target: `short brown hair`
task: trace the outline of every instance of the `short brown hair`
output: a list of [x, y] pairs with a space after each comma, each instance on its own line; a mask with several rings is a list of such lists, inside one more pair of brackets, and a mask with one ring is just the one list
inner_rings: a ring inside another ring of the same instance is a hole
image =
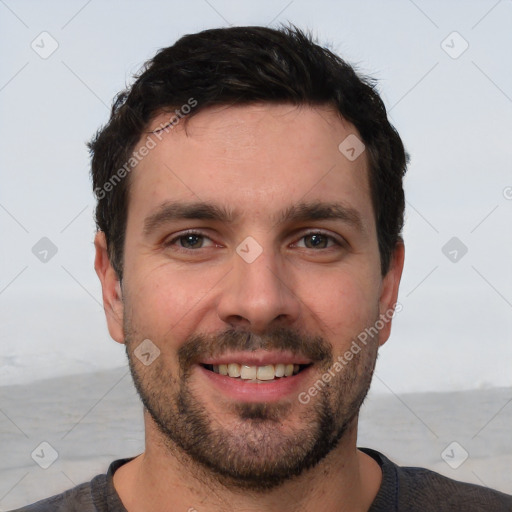
[[292, 26], [275, 29], [260, 27], [236, 27], [208, 30], [184, 36], [173, 45], [158, 52], [154, 58], [147, 62], [131, 87], [117, 95], [112, 107], [110, 119], [89, 144], [92, 158], [92, 173], [93, 187], [97, 197], [96, 227], [105, 233], [111, 264], [122, 280], [124, 245], [128, 204], [129, 179], [125, 178], [132, 165], [127, 166], [135, 147], [145, 133], [149, 123], [157, 114], [179, 108], [194, 99], [196, 106], [184, 117], [189, 117], [210, 106], [226, 104], [247, 104], [259, 102], [317, 105], [330, 105], [357, 128], [367, 150], [371, 194], [376, 220], [382, 275], [388, 270], [393, 250], [401, 238], [405, 202], [402, 181], [406, 171], [407, 157], [400, 137], [388, 120], [385, 107], [371, 79], [358, 76], [352, 67], [331, 51], [316, 44], [309, 35]]

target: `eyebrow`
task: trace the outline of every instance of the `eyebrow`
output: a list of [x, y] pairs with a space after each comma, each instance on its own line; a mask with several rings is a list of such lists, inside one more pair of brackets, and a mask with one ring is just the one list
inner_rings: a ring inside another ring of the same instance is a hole
[[[199, 201], [200, 202], [163, 202], [155, 212], [145, 218], [143, 231], [144, 235], [148, 236], [163, 225], [172, 221], [185, 220], [211, 220], [232, 225], [240, 215], [236, 210], [211, 203]], [[308, 203], [303, 202], [290, 206], [279, 212], [274, 218], [277, 225], [286, 223], [325, 220], [339, 220], [360, 231], [364, 231], [361, 215], [356, 209], [338, 202], [312, 202]]]
[[351, 207], [338, 202], [331, 203], [317, 202], [311, 203], [298, 203], [287, 208], [278, 214], [276, 223], [297, 222], [320, 220], [337, 220], [345, 222], [358, 230], [363, 231], [363, 224], [361, 216], [357, 210]]
[[163, 202], [156, 212], [150, 215], [145, 219], [143, 233], [147, 236], [164, 224], [174, 221], [187, 219], [210, 220], [219, 221], [225, 223], [233, 223], [236, 217], [234, 211], [211, 203], [201, 202], [184, 203], [180, 202]]

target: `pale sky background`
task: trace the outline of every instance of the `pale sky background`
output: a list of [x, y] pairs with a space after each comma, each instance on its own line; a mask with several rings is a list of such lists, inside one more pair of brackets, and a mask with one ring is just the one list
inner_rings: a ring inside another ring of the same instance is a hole
[[[0, 0], [0, 42], [2, 50], [0, 73], [0, 227], [2, 238], [0, 253], [0, 385], [125, 365], [124, 348], [109, 338], [102, 309], [100, 287], [93, 269], [94, 202], [85, 143], [107, 119], [112, 98], [131, 78], [144, 61], [185, 34], [208, 28], [236, 25], [275, 25], [289, 21], [313, 33], [361, 71], [379, 79], [379, 89], [412, 160], [406, 180], [406, 262], [399, 300], [404, 308], [396, 317], [391, 338], [382, 349], [373, 386], [376, 392], [441, 391], [512, 385], [512, 65], [512, 1], [341, 1], [269, 0], [235, 2], [226, 0], [156, 1], [39, 1]], [[42, 237], [48, 237], [59, 250], [46, 264], [37, 259], [31, 249]], [[455, 264], [441, 249], [454, 236], [469, 249]], [[46, 60], [40, 57], [30, 45], [44, 37], [46, 50], [51, 48], [50, 36], [38, 36], [47, 31], [59, 46]]]

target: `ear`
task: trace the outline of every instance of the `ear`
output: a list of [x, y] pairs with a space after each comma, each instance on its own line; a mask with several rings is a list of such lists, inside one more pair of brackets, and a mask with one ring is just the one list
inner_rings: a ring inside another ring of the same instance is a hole
[[396, 305], [397, 301], [399, 286], [404, 264], [405, 254], [405, 246], [401, 239], [397, 244], [393, 252], [389, 269], [382, 281], [380, 298], [379, 299], [379, 313], [384, 325], [379, 332], [379, 345], [383, 345], [390, 336], [392, 320], [391, 319], [396, 306], [396, 312], [401, 311], [401, 305]]
[[124, 343], [123, 320], [123, 303], [121, 285], [116, 272], [112, 266], [108, 255], [106, 239], [104, 232], [97, 231], [94, 242], [95, 246], [95, 261], [94, 268], [101, 282], [103, 302], [109, 333], [114, 340], [120, 343]]

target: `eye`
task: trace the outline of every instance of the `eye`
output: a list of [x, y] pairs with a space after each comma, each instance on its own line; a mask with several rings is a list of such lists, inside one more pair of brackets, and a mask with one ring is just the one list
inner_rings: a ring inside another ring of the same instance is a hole
[[[302, 247], [310, 249], [328, 249], [334, 245], [341, 246], [342, 244], [333, 237], [322, 232], [311, 232], [303, 235], [295, 245], [299, 247]], [[303, 245], [300, 243], [303, 242]]]
[[167, 246], [173, 246], [177, 245], [178, 248], [191, 250], [200, 249], [205, 247], [214, 245], [211, 239], [201, 233], [197, 232], [189, 231], [173, 238], [164, 244]]

